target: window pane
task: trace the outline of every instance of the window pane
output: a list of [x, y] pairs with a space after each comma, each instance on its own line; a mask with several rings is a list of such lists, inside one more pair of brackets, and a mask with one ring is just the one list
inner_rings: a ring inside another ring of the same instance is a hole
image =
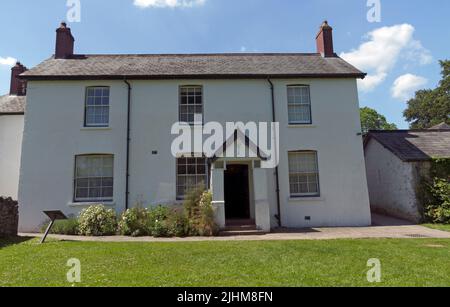
[[102, 197], [105, 198], [112, 198], [113, 196], [113, 188], [104, 188], [103, 191]]
[[86, 188], [80, 188], [76, 190], [76, 198], [78, 199], [82, 198], [80, 199], [88, 198], [88, 189]]
[[77, 187], [80, 188], [88, 188], [89, 186], [89, 179], [78, 179], [77, 182]]
[[84, 201], [89, 201], [108, 200], [112, 198], [114, 181], [113, 176], [113, 156], [91, 155], [93, 156], [77, 156], [76, 159], [75, 188], [75, 201], [79, 200]]
[[290, 187], [291, 195], [311, 195], [315, 196], [319, 194], [319, 177], [317, 161], [317, 152], [300, 152], [298, 153], [289, 153], [289, 169]]
[[180, 104], [179, 115], [180, 121], [190, 123], [194, 123], [195, 119], [195, 114], [203, 114], [203, 100], [202, 87], [196, 86], [198, 87], [182, 87], [180, 90]]
[[208, 171], [206, 159], [202, 158], [190, 158], [183, 158], [177, 159], [177, 198], [183, 198], [187, 192], [198, 186], [200, 183], [206, 186], [207, 180], [207, 171]]
[[311, 123], [311, 109], [310, 94], [310, 90], [308, 86], [292, 86], [288, 88], [288, 112], [289, 122], [292, 123], [307, 124]]
[[86, 105], [85, 120], [86, 126], [107, 126], [109, 123], [109, 99], [110, 89], [107, 87], [99, 87], [97, 88], [88, 88], [87, 92]]
[[102, 197], [101, 188], [90, 188], [89, 191], [89, 198], [94, 200], [97, 199], [101, 198]]

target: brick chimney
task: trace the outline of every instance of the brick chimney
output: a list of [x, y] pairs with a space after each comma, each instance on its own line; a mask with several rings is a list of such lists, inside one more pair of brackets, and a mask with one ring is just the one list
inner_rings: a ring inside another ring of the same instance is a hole
[[330, 26], [329, 25], [327, 21], [324, 21], [320, 28], [319, 32], [316, 38], [317, 46], [317, 52], [321, 54], [324, 57], [334, 57], [335, 55], [334, 53], [332, 27]]
[[71, 58], [74, 54], [74, 38], [71, 33], [71, 29], [66, 26], [68, 25], [64, 22], [62, 22], [60, 26], [56, 31], [56, 39], [55, 58], [58, 59], [66, 59]]
[[24, 66], [19, 62], [17, 62], [15, 66], [11, 68], [11, 78], [10, 91], [10, 95], [13, 95], [22, 96], [26, 95], [26, 81], [19, 79], [18, 76], [23, 73], [27, 71], [27, 68]]

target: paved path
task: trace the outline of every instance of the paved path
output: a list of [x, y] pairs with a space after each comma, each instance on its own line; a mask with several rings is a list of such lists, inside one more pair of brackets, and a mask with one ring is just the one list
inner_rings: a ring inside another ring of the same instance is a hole
[[[232, 236], [208, 238], [201, 237], [185, 238], [154, 238], [150, 237], [136, 238], [118, 236], [110, 237], [85, 237], [73, 236], [49, 235], [49, 238], [68, 241], [97, 242], [191, 242], [214, 241], [269, 241], [292, 240], [320, 240], [343, 239], [391, 238], [396, 239], [429, 238], [445, 238], [450, 239], [450, 232], [446, 232], [427, 228], [422, 226], [412, 225], [411, 223], [396, 219], [375, 215], [373, 219], [375, 227], [354, 227], [332, 228], [322, 228], [291, 230], [281, 230], [269, 234], [244, 236]], [[40, 237], [40, 234], [24, 234], [19, 236], [32, 237]]]

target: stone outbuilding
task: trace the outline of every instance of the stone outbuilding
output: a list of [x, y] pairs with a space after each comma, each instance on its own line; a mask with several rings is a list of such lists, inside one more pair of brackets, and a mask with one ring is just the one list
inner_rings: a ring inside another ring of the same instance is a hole
[[430, 166], [434, 158], [450, 158], [450, 127], [444, 123], [427, 130], [370, 131], [364, 142], [366, 165], [371, 208], [373, 212], [383, 213], [415, 222], [422, 221], [423, 205], [420, 200], [420, 184], [423, 178], [430, 177]]

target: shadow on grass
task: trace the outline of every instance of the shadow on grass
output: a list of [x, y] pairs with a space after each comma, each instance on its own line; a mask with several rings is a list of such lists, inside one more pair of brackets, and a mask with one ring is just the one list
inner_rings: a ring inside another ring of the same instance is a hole
[[10, 237], [6, 238], [0, 237], [0, 249], [3, 248], [10, 246], [19, 244], [24, 243], [33, 239], [35, 238], [30, 237]]

